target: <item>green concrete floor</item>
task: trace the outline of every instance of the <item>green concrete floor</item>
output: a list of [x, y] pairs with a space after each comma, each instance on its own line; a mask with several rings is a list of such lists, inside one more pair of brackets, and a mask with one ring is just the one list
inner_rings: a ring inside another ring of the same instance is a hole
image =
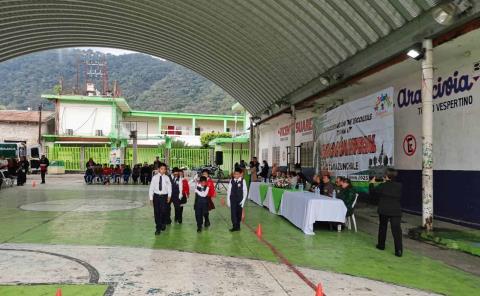
[[[80, 183], [75, 183], [70, 186], [50, 185], [33, 187], [11, 188], [0, 192], [0, 242], [88, 245], [126, 246], [180, 250], [194, 252], [277, 261], [272, 252], [244, 227], [240, 233], [228, 233], [229, 226], [229, 209], [220, 206], [217, 199], [217, 209], [211, 212], [212, 228], [197, 235], [191, 200], [187, 205], [184, 214], [184, 224], [170, 226], [167, 231], [158, 237], [154, 237], [153, 211], [150, 206], [131, 210], [102, 212], [43, 212], [25, 211], [18, 208], [22, 204], [51, 200], [87, 198], [113, 198], [146, 201], [146, 187], [138, 186], [86, 186]], [[262, 224], [264, 237], [296, 265], [364, 277], [449, 295], [474, 295], [480, 290], [480, 278], [453, 268], [424, 256], [420, 256], [406, 250], [402, 258], [393, 257], [393, 250], [390, 241], [386, 251], [375, 250], [375, 237], [361, 231], [357, 233], [346, 231], [339, 233], [326, 230], [317, 230], [315, 236], [307, 236], [283, 218], [271, 214], [266, 210], [249, 202], [246, 209], [246, 223], [255, 227], [258, 223]]]
[[58, 285], [36, 285], [14, 286], [0, 285], [0, 295], [5, 296], [52, 296], [56, 294], [58, 288], [61, 288], [62, 295], [89, 296], [98, 296], [103, 295], [107, 289], [107, 285]]

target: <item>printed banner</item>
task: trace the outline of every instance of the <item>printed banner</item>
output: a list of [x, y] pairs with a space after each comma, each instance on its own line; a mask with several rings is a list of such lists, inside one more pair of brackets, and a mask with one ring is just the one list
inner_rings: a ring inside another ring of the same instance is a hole
[[392, 166], [394, 162], [394, 120], [393, 87], [391, 87], [365, 97], [340, 106], [322, 115], [316, 127], [320, 126], [317, 140], [317, 144], [320, 151], [320, 170], [328, 172], [336, 176], [347, 176], [353, 181], [367, 181], [373, 170], [387, 166]]

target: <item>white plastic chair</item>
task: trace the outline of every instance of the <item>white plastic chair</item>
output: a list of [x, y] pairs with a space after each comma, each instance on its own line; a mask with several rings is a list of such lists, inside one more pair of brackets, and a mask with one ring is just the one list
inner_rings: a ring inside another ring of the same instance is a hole
[[[347, 226], [350, 231], [351, 229], [351, 225], [353, 221], [353, 224], [355, 232], [357, 232], [357, 228], [355, 216], [354, 212], [353, 212], [351, 216], [347, 217]], [[357, 193], [356, 192], [355, 198], [352, 204], [352, 210], [354, 211], [355, 207], [359, 194]]]

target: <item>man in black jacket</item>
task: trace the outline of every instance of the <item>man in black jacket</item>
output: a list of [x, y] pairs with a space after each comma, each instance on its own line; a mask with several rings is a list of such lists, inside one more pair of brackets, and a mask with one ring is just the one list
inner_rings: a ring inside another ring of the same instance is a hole
[[401, 257], [403, 252], [402, 239], [401, 220], [402, 212], [400, 200], [401, 200], [402, 188], [402, 184], [395, 181], [397, 173], [395, 169], [388, 168], [385, 177], [385, 182], [377, 186], [374, 185], [376, 182], [374, 177], [370, 182], [370, 195], [378, 199], [379, 228], [378, 235], [378, 243], [376, 248], [384, 251], [388, 224], [390, 220], [392, 234], [394, 239], [395, 251], [396, 256]]

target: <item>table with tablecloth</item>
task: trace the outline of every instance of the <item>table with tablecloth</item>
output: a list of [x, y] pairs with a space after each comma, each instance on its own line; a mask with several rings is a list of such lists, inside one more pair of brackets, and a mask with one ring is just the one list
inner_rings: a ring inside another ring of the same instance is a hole
[[300, 228], [305, 234], [314, 235], [313, 229], [313, 225], [316, 221], [335, 222], [344, 223], [345, 221], [347, 209], [343, 201], [339, 199], [333, 199], [333, 198], [321, 195], [316, 195], [310, 192], [290, 191], [285, 191], [281, 200], [281, 202], [279, 214], [286, 218], [296, 226]]
[[290, 189], [277, 188], [262, 182], [252, 182], [250, 187], [249, 198], [260, 206], [266, 206], [271, 213], [283, 216], [299, 228], [306, 234], [313, 235], [313, 224], [317, 221], [335, 222], [344, 223], [347, 210], [342, 200], [336, 199], [321, 195], [315, 195], [314, 193]]

